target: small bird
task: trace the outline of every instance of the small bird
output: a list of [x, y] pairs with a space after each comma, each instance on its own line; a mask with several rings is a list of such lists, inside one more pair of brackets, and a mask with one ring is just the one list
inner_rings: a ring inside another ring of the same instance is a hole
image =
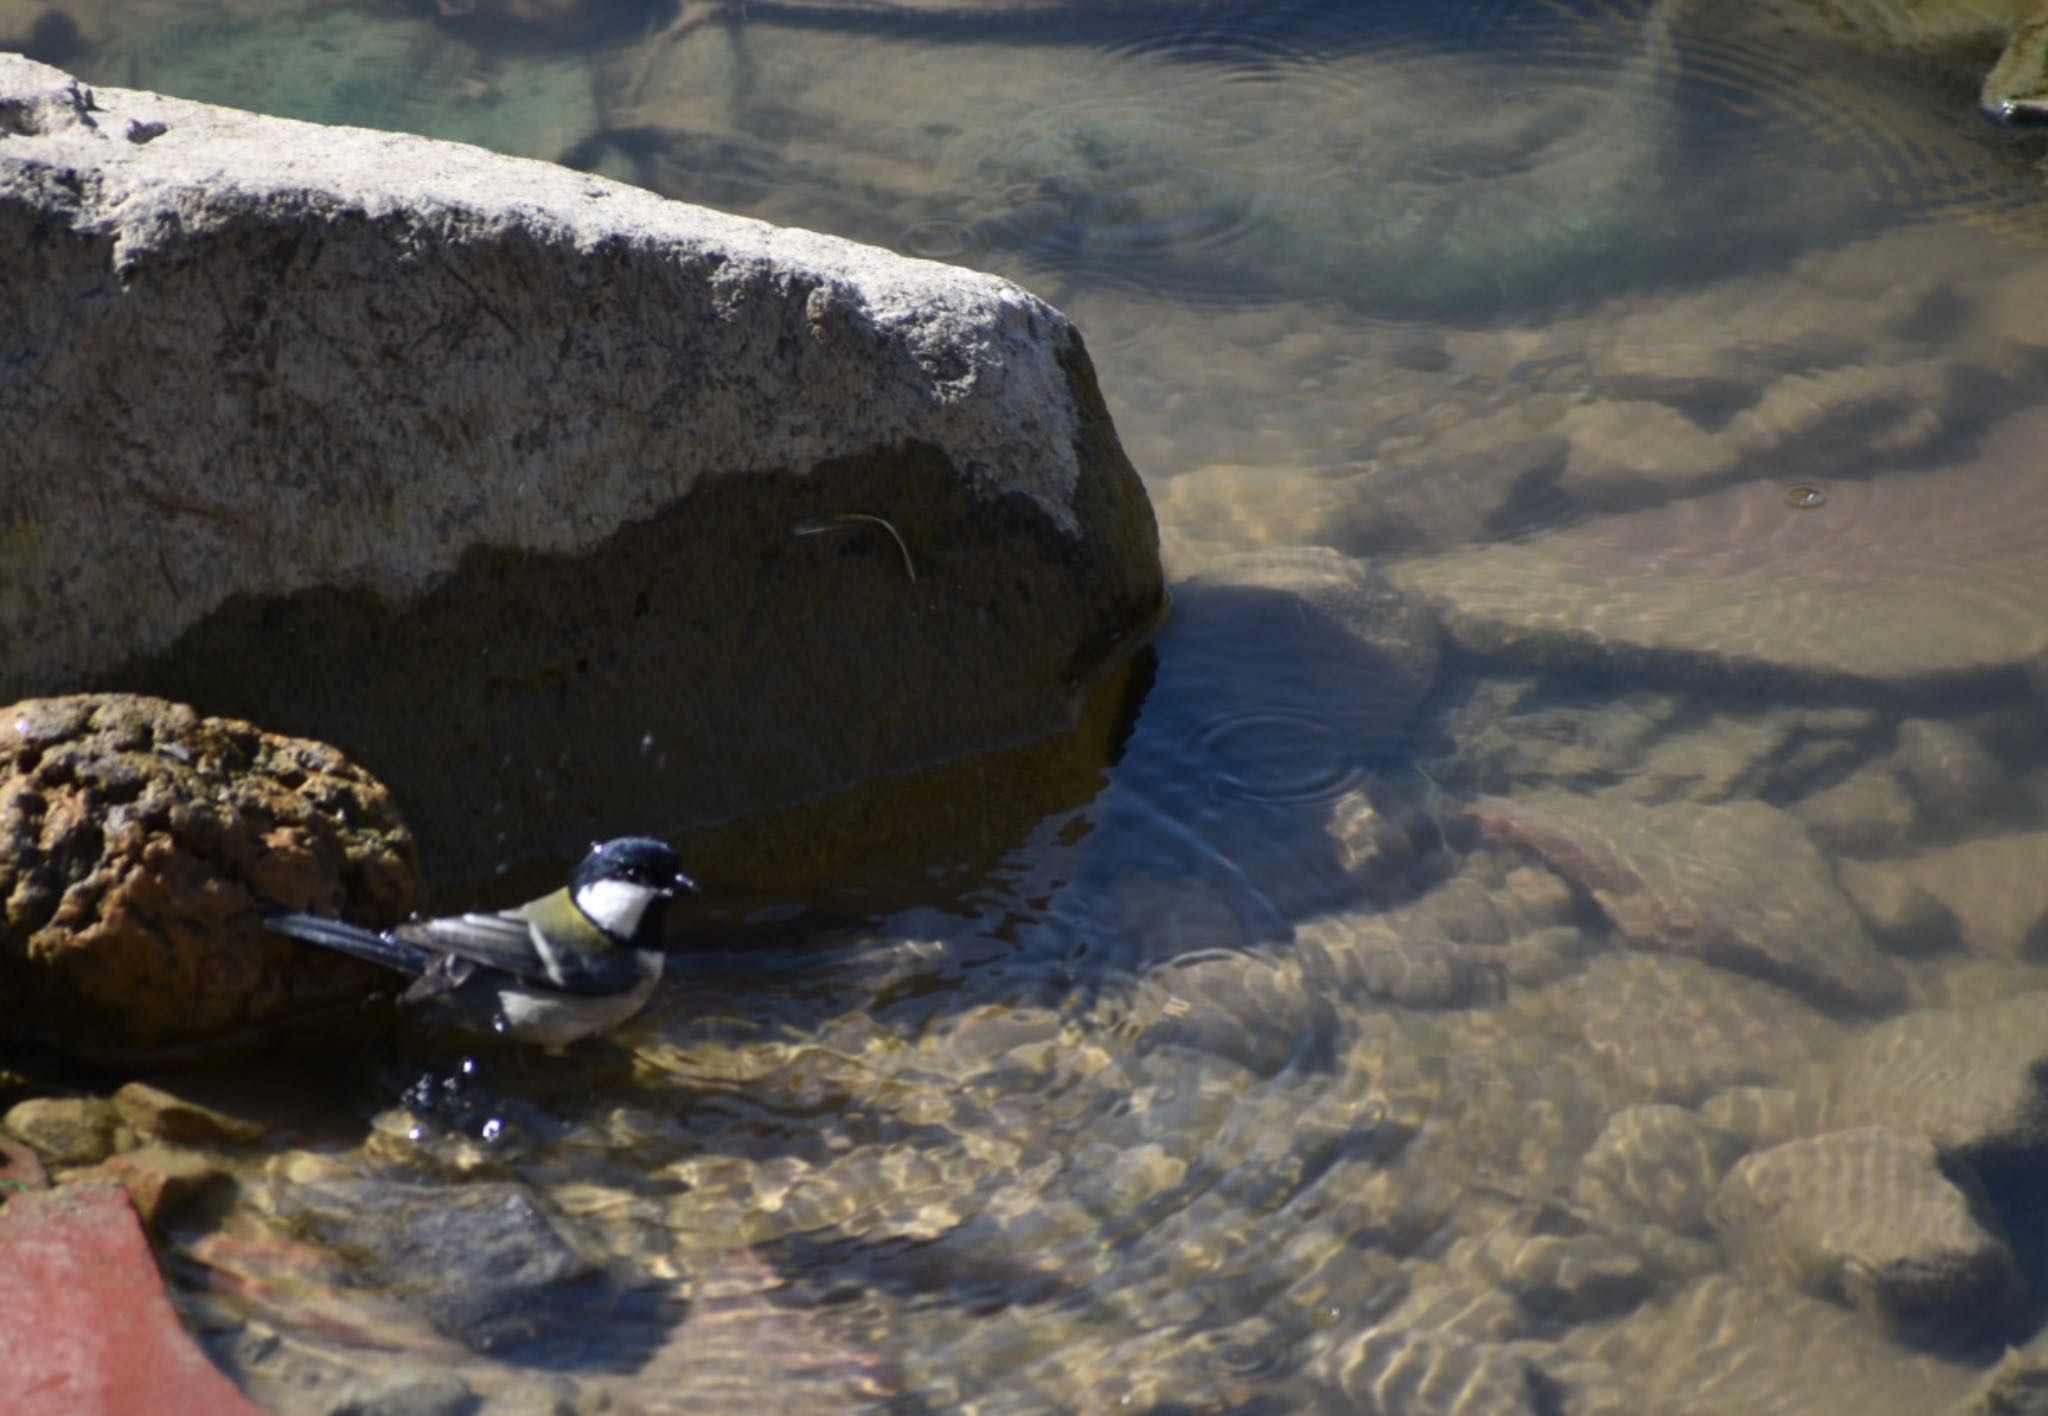
[[697, 888], [667, 844], [651, 838], [626, 837], [594, 844], [563, 889], [512, 909], [406, 922], [381, 933], [318, 915], [275, 912], [264, 921], [271, 931], [398, 970], [414, 977], [399, 1002], [432, 1001], [454, 1009], [459, 1022], [520, 1041], [558, 1047], [621, 1023], [642, 1008], [663, 974], [662, 917], [677, 892]]

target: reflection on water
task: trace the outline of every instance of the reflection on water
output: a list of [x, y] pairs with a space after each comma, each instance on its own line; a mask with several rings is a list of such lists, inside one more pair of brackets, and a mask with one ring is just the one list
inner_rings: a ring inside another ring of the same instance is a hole
[[1002, 271], [1076, 317], [1159, 509], [1179, 606], [1127, 753], [1093, 805], [1042, 824], [991, 876], [901, 915], [827, 928], [798, 911], [689, 955], [626, 1053], [395, 1059], [344, 1081], [369, 1128], [245, 1165], [241, 1205], [179, 1240], [182, 1301], [250, 1391], [288, 1413], [368, 1400], [674, 1410], [1793, 1412], [1962, 1410], [2005, 1344], [2028, 1344], [2044, 1311], [2048, 881], [2048, 561], [2040, 551], [2048, 295], [2036, 154], [1972, 124], [1973, 66], [1998, 52], [1998, 6], [1717, 5], [1711, 0], [831, 3], [157, 4], [36, 22], [89, 76], [322, 119], [406, 127], [569, 161], [682, 197]]

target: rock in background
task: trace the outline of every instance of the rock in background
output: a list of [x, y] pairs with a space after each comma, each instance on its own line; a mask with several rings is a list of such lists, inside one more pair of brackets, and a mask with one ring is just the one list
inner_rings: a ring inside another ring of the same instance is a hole
[[0, 55], [0, 435], [13, 457], [0, 598], [0, 697], [104, 685], [149, 690], [338, 744], [399, 787], [435, 874], [456, 879], [622, 829], [686, 831], [1054, 733], [1073, 724], [1080, 694], [1149, 625], [1163, 597], [1152, 512], [1117, 442], [1079, 336], [1057, 312], [1003, 281], [664, 201], [596, 177], [404, 136], [310, 126], [123, 90], [86, 90], [55, 69]]

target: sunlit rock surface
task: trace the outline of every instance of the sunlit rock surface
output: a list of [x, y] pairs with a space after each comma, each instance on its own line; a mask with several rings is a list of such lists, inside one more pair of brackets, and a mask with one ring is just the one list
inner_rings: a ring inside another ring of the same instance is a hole
[[404, 136], [308, 126], [123, 90], [86, 90], [56, 70], [0, 55], [0, 329], [0, 436], [14, 456], [7, 570], [0, 582], [0, 694], [104, 683], [150, 688], [337, 742], [398, 783], [437, 874], [462, 876], [543, 848], [572, 851], [623, 822], [679, 830], [1052, 733], [1073, 723], [1079, 692], [1150, 624], [1162, 592], [1151, 510], [1111, 427], [1078, 335], [1055, 311], [1003, 281], [677, 204], [589, 176]]
[[202, 717], [187, 707], [129, 695], [86, 695], [19, 702], [0, 711], [0, 1035], [45, 1039], [74, 1052], [108, 1057], [241, 1039], [298, 1015], [332, 1009], [369, 991], [378, 972], [265, 932], [258, 910], [268, 904], [390, 925], [405, 917], [418, 893], [412, 840], [388, 792], [367, 773], [325, 744], [268, 734], [243, 721]]

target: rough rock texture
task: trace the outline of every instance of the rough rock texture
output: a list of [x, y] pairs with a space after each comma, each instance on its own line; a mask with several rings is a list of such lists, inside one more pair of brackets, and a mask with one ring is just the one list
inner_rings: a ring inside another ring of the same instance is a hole
[[394, 134], [309, 126], [124, 90], [86, 90], [55, 69], [0, 55], [0, 438], [11, 458], [0, 590], [0, 695], [111, 685], [160, 692], [341, 745], [403, 790], [436, 876], [470, 878], [503, 861], [621, 829], [690, 829], [1058, 731], [1072, 722], [1077, 692], [1150, 624], [1162, 600], [1155, 527], [1139, 481], [1119, 447], [1079, 337], [1058, 313], [1002, 280], [681, 205], [582, 173]]
[[1873, 945], [1823, 857], [1791, 816], [1761, 803], [1641, 806], [1612, 798], [1549, 793], [1525, 798], [1481, 798], [1470, 810], [1485, 837], [1532, 851], [1600, 904], [1621, 936], [1637, 948], [1688, 956], [1775, 982], [1820, 1003], [1876, 1009], [1896, 1002], [1903, 996], [1903, 977]]
[[1736, 1165], [1713, 1198], [1713, 1221], [1735, 1244], [1746, 1265], [1761, 1277], [1850, 1302], [1886, 1324], [1910, 1330], [1979, 1320], [2018, 1295], [2013, 1257], [2003, 1240], [1983, 1227], [1972, 1208], [1982, 1202], [1943, 1173], [1935, 1146], [1922, 1135], [1875, 1125], [1798, 1140], [1749, 1156]]
[[1889, 1125], [1927, 1133], [1944, 1154], [1982, 1167], [2020, 1160], [2038, 1161], [2048, 1149], [2048, 992], [2033, 992], [1982, 1007], [1918, 1010], [1868, 1029], [1837, 1057], [1825, 1104], [1825, 1121], [1832, 1126]]
[[89, 1097], [47, 1097], [24, 1100], [8, 1110], [0, 1120], [5, 1129], [32, 1146], [42, 1159], [53, 1165], [91, 1165], [104, 1159], [115, 1148], [120, 1117], [113, 1106], [104, 1099]]
[[380, 976], [376, 971], [263, 931], [257, 911], [264, 902], [389, 925], [409, 913], [417, 887], [411, 839], [384, 787], [327, 745], [268, 734], [245, 722], [202, 717], [186, 706], [111, 694], [25, 701], [0, 711], [0, 1035], [47, 1038], [72, 1051], [109, 1058], [232, 1038], [281, 1020], [362, 996]]

